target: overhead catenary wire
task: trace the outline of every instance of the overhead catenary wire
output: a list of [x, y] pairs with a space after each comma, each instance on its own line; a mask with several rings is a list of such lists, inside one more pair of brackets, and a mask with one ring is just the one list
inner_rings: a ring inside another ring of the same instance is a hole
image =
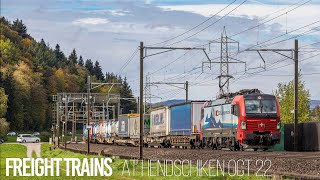
[[125, 62], [121, 68], [120, 67], [119, 73], [125, 69], [133, 59], [137, 53], [139, 49], [137, 47], [135, 50]]
[[[307, 1], [299, 5], [298, 6], [291, 9], [283, 13], [272, 18], [268, 20], [258, 24], [258, 25], [253, 26], [247, 29], [234, 34], [230, 36], [230, 38], [238, 35], [253, 29], [262, 25], [269, 22], [273, 21], [273, 20], [278, 18], [282, 16], [287, 14], [287, 13], [291, 12], [304, 5], [312, 1], [310, 0]], [[304, 2], [302, 1], [297, 2], [299, 3], [293, 4], [295, 5], [301, 3], [299, 2]]]
[[152, 46], [162, 44], [170, 41], [180, 37], [190, 32], [199, 27], [210, 20], [215, 17], [220, 13], [236, 2], [238, 0], [235, 0], [233, 1], [226, 6], [210, 17], [203, 21], [197, 25], [186, 31], [178, 35], [168, 39], [167, 40], [152, 44], [151, 44], [147, 46]]
[[[187, 74], [185, 72], [181, 74]], [[271, 41], [270, 39], [269, 43]], [[195, 70], [194, 68], [193, 71]], [[289, 31], [288, 33], [290, 33]], [[308, 0], [308, 2], [309, 2], [309, 1]], [[287, 35], [287, 32], [286, 33]], [[292, 38], [292, 37], [291, 36], [291, 38]], [[276, 38], [275, 37], [275, 39], [276, 39]], [[283, 43], [283, 40], [282, 41]], [[199, 76], [200, 76], [200, 75], [199, 74]]]
[[170, 46], [176, 44], [177, 44], [186, 40], [202, 32], [215, 24], [230, 14], [237, 9], [246, 2], [248, 1], [246, 0], [245, 0], [230, 11], [223, 16], [221, 17], [217, 20], [210, 24], [204, 28], [183, 39], [176, 42], [172, 43], [167, 46]]

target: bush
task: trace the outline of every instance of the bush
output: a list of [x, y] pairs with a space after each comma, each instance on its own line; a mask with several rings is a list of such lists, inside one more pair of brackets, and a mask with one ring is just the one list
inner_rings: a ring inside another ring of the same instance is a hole
[[49, 142], [49, 138], [53, 137], [52, 136], [52, 134], [48, 132], [41, 132], [40, 136], [38, 137], [40, 138], [42, 142]]
[[1, 138], [6, 142], [7, 140], [8, 142], [8, 137], [6, 136], [2, 136], [4, 137], [0, 137]]

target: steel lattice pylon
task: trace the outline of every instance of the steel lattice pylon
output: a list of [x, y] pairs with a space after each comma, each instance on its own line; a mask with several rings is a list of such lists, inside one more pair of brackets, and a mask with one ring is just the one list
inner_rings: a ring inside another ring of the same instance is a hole
[[220, 39], [214, 40], [209, 42], [209, 50], [210, 48], [210, 44], [213, 43], [218, 43], [221, 45], [220, 54], [220, 61], [212, 61], [208, 56], [209, 61], [203, 62], [202, 65], [202, 69], [204, 66], [204, 64], [210, 64], [210, 70], [211, 68], [211, 64], [216, 63], [220, 64], [220, 75], [218, 76], [219, 80], [219, 97], [223, 97], [229, 93], [229, 80], [234, 77], [229, 74], [229, 64], [232, 63], [240, 63], [245, 64], [245, 72], [246, 70], [246, 62], [237, 59], [230, 56], [229, 57], [229, 52], [228, 45], [232, 43], [233, 43], [237, 44], [238, 48], [237, 48], [239, 53], [239, 42], [232, 39], [228, 37], [226, 31], [225, 26], [222, 33]]
[[229, 75], [228, 54], [228, 37], [227, 37], [225, 28], [224, 27], [223, 32], [221, 35], [221, 47], [220, 66], [220, 75], [218, 76], [219, 80], [219, 89], [220, 87], [219, 94], [221, 95], [229, 93], [229, 79], [233, 77]]

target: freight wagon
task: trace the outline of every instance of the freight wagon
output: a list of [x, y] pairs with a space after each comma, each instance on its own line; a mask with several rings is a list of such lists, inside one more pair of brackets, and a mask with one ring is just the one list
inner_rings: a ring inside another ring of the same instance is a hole
[[145, 142], [150, 146], [156, 145], [157, 146], [161, 144], [161, 143], [165, 143], [168, 141], [167, 137], [169, 134], [169, 125], [170, 127], [169, 115], [170, 111], [168, 106], [164, 106], [152, 110], [150, 114], [150, 128], [149, 135], [145, 138]]
[[[87, 128], [88, 128], [86, 123], [85, 125], [84, 123], [83, 128], [83, 141], [86, 142], [87, 140], [87, 132], [88, 134]], [[90, 128], [89, 133], [90, 140], [92, 138], [93, 130], [92, 126], [93, 124], [94, 123], [90, 123], [89, 127]]]
[[201, 110], [202, 106], [203, 108], [204, 101], [192, 101], [187, 103], [176, 104], [169, 107], [162, 107], [151, 111], [150, 134], [147, 139], [148, 145], [152, 146], [156, 146], [161, 145], [165, 147], [178, 146], [182, 146], [186, 147], [189, 146], [195, 142], [200, 139], [200, 132]]
[[[139, 114], [124, 114], [119, 116], [118, 121], [118, 131], [116, 135], [112, 135], [111, 138], [115, 138], [113, 143], [120, 145], [129, 145], [138, 146], [140, 141], [140, 118]], [[146, 115], [144, 117], [144, 135], [147, 135], [149, 132], [149, 128], [150, 116]]]
[[256, 150], [260, 148], [264, 150], [273, 147], [276, 143], [280, 143], [280, 111], [279, 104], [275, 96], [266, 94], [261, 94], [259, 90], [254, 89], [252, 90], [243, 90], [236, 93], [229, 94], [228, 96], [206, 103], [202, 111], [203, 117], [201, 123], [202, 128], [201, 137], [201, 145], [216, 149], [229, 148], [232, 150], [236, 150], [250, 148]]
[[92, 125], [92, 135], [90, 137], [90, 142], [95, 143], [99, 142], [98, 141], [98, 137], [97, 139], [100, 130], [98, 129], [100, 129], [99, 122], [94, 122]]

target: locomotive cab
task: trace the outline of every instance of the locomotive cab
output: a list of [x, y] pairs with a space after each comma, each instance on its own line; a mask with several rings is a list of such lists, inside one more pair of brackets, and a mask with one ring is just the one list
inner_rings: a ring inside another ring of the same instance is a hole
[[232, 102], [231, 113], [238, 118], [237, 139], [240, 145], [245, 148], [251, 148], [255, 149], [260, 148], [267, 149], [280, 142], [280, 111], [279, 104], [277, 100], [274, 95], [260, 94], [245, 94], [247, 95], [235, 96]]

